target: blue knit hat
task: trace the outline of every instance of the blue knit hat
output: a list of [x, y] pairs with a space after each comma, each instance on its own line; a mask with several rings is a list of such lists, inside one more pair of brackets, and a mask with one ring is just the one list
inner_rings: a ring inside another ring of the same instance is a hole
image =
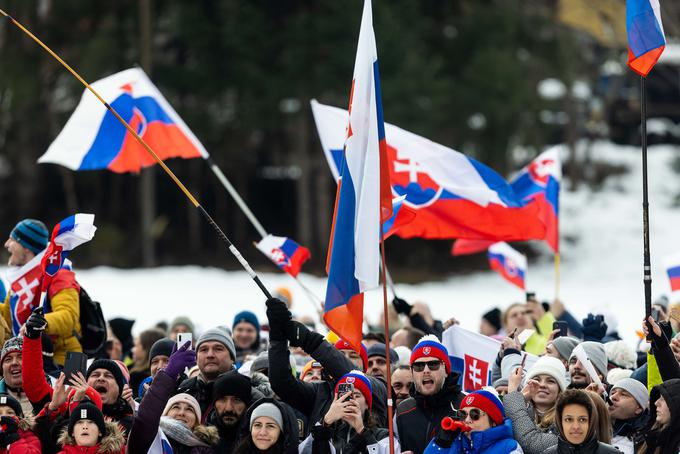
[[38, 220], [32, 219], [24, 219], [18, 223], [10, 233], [10, 237], [35, 254], [37, 254], [47, 247], [49, 237], [49, 233], [44, 223]]
[[259, 333], [260, 325], [258, 320], [255, 314], [249, 311], [243, 311], [235, 315], [232, 327], [233, 330], [236, 326], [236, 325], [242, 322], [246, 322], [252, 324]]

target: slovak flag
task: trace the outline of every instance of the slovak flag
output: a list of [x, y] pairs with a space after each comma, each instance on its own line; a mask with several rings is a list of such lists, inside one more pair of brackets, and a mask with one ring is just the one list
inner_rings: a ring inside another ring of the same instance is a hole
[[[107, 169], [117, 173], [138, 172], [143, 168], [157, 163], [115, 117], [90, 91], [86, 89], [76, 109], [60, 133], [43, 156], [38, 159], [38, 163], [55, 163], [73, 170], [88, 170]], [[96, 81], [91, 85], [155, 152], [163, 160], [176, 157], [187, 158], [208, 157], [207, 151], [141, 68], [131, 68]]]
[[[534, 204], [526, 204], [500, 175], [485, 165], [456, 151], [387, 123], [385, 127], [388, 140], [387, 153], [392, 191], [395, 196], [406, 195], [405, 204], [417, 211], [418, 215], [412, 222], [400, 229], [397, 235], [403, 238], [418, 237], [432, 239], [462, 238], [493, 241], [503, 241], [541, 239], [545, 238], [545, 227], [539, 218], [539, 208]], [[342, 136], [348, 115], [347, 111], [312, 100], [311, 105], [322, 146], [332, 173], [337, 180], [343, 159]]]
[[[492, 385], [491, 378], [492, 369], [502, 343], [497, 340], [479, 333], [467, 330], [457, 325], [453, 325], [442, 334], [442, 342], [447, 349], [451, 362], [451, 369], [459, 374], [459, 383], [465, 392], [471, 392]], [[526, 353], [527, 357], [524, 368], [527, 370], [539, 359], [534, 355]]]
[[97, 228], [94, 224], [94, 214], [85, 214], [80, 213], [70, 216], [64, 219], [54, 227], [50, 241], [45, 251], [42, 262], [42, 267], [45, 277], [42, 284], [43, 291], [45, 291], [49, 285], [53, 276], [63, 267], [71, 250], [84, 243], [89, 241], [93, 238]]
[[659, 0], [626, 0], [626, 23], [628, 43], [628, 66], [641, 76], [646, 77], [658, 60], [664, 50], [666, 42], [663, 26], [661, 19]]
[[286, 237], [280, 237], [269, 234], [256, 244], [256, 247], [282, 270], [294, 277], [298, 275], [302, 266], [311, 256], [310, 251], [305, 247]]
[[490, 246], [488, 250], [488, 258], [491, 269], [495, 270], [511, 283], [524, 290], [525, 288], [525, 281], [527, 269], [527, 261], [525, 256], [511, 247], [511, 246], [504, 242], [499, 242]]
[[27, 263], [20, 267], [13, 267], [8, 269], [7, 274], [7, 279], [10, 284], [11, 293], [9, 302], [10, 306], [13, 334], [17, 335], [21, 327], [26, 321], [34, 308], [40, 304], [43, 275], [41, 264], [43, 258], [45, 254], [45, 250], [43, 250]]
[[664, 261], [666, 266], [667, 274], [669, 278], [670, 287], [672, 292], [680, 292], [680, 253], [667, 257]]
[[361, 347], [363, 315], [363, 292], [378, 286], [380, 257], [378, 248], [381, 224], [392, 216], [392, 197], [389, 186], [389, 174], [385, 157], [386, 147], [376, 46], [372, 23], [371, 0], [365, 0], [364, 4], [349, 105], [349, 121], [345, 118], [344, 158], [340, 172], [329, 252], [328, 269], [328, 280], [324, 310], [324, 320], [329, 328], [358, 351]]
[[[546, 228], [545, 240], [555, 253], [559, 253], [559, 193], [562, 173], [558, 147], [552, 147], [542, 153], [521, 170], [513, 179], [510, 184], [517, 195], [525, 204], [535, 204], [539, 211], [539, 218]], [[487, 249], [494, 242], [486, 241], [460, 239], [455, 242], [451, 252], [454, 256], [471, 254], [481, 252]]]
[[404, 203], [406, 196], [401, 196], [393, 199], [392, 203], [393, 207], [393, 213], [391, 217], [382, 224], [384, 239], [386, 239], [393, 235], [403, 227], [413, 221], [416, 217], [417, 211], [408, 206]]

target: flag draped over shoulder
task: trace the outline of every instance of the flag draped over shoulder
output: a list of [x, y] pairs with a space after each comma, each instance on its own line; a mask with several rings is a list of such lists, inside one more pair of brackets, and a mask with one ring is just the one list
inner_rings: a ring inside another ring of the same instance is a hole
[[34, 308], [40, 304], [43, 275], [41, 263], [46, 251], [43, 250], [27, 263], [20, 267], [13, 267], [8, 269], [7, 274], [7, 279], [10, 284], [10, 288], [11, 292], [9, 301], [12, 324], [12, 330], [14, 335], [18, 334], [21, 327], [26, 321]]
[[386, 147], [381, 98], [376, 44], [372, 24], [371, 0], [366, 0], [364, 4], [350, 97], [349, 111], [342, 163], [338, 173], [340, 178], [336, 201], [328, 264], [328, 282], [325, 301], [324, 319], [329, 328], [359, 351], [361, 339], [363, 318], [363, 292], [378, 286], [379, 274], [379, 242], [381, 223], [392, 217], [392, 198], [389, 186], [389, 175], [385, 159]]
[[[456, 151], [390, 124], [385, 124], [387, 139], [387, 159], [392, 192], [396, 196], [406, 195], [405, 204], [417, 212], [417, 217], [398, 231], [397, 235], [403, 238], [421, 237], [431, 239], [465, 238], [495, 242], [544, 238], [546, 229], [539, 217], [539, 210], [536, 205], [523, 202], [510, 185], [497, 173], [483, 164]], [[332, 173], [337, 179], [343, 160], [343, 133], [348, 115], [347, 111], [312, 101], [312, 109], [323, 149]]]
[[[88, 170], [107, 169], [116, 173], [139, 172], [141, 168], [156, 164], [154, 159], [119, 121], [90, 91], [86, 89], [76, 109], [45, 154], [38, 159], [38, 163], [55, 163], [73, 170]], [[91, 85], [103, 98], [135, 131], [154, 151], [163, 160], [176, 157], [187, 158], [208, 157], [208, 153], [200, 142], [141, 68], [131, 68], [96, 81]]]
[[628, 41], [628, 66], [641, 76], [646, 77], [658, 60], [664, 50], [666, 42], [660, 12], [659, 0], [626, 0], [626, 25]]

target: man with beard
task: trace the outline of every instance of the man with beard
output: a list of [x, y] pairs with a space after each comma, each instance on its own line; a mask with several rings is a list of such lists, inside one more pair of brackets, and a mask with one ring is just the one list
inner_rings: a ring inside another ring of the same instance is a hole
[[215, 448], [215, 452], [233, 452], [239, 440], [239, 429], [246, 410], [250, 405], [252, 400], [250, 379], [234, 370], [220, 376], [213, 384], [213, 404], [214, 410], [209, 422], [218, 428], [220, 440]]
[[425, 335], [414, 348], [410, 360], [415, 390], [414, 396], [406, 399], [397, 406], [395, 434], [398, 437], [402, 452], [409, 451], [416, 453], [422, 453], [432, 438], [436, 435], [442, 419], [447, 416], [455, 418], [457, 414], [457, 410], [464, 396], [458, 383], [458, 373], [451, 373], [451, 365], [447, 349], [434, 335]]
[[188, 379], [181, 383], [178, 389], [177, 393], [186, 393], [194, 397], [199, 403], [203, 417], [203, 424], [210, 413], [210, 409], [213, 398], [213, 385], [218, 376], [233, 369], [235, 358], [235, 347], [231, 336], [221, 328], [213, 328], [208, 330], [200, 336], [195, 346], [199, 376]]
[[638, 451], [644, 439], [643, 433], [648, 421], [649, 394], [645, 385], [631, 378], [624, 378], [617, 381], [611, 391], [611, 402], [609, 406], [609, 412], [613, 425], [613, 435], [611, 444], [619, 449], [624, 454], [632, 454]]
[[[607, 355], [603, 344], [598, 342], [588, 341], [579, 344], [585, 351], [602, 383], [606, 383], [607, 369]], [[578, 359], [575, 353], [572, 352], [569, 362], [570, 389], [584, 389], [593, 382], [585, 367]]]
[[[87, 384], [98, 392], [102, 400], [102, 411], [105, 417], [116, 422], [124, 428], [126, 433], [130, 430], [134, 417], [132, 408], [129, 402], [132, 400], [132, 393], [128, 386], [126, 386], [125, 379], [120, 367], [115, 361], [107, 359], [98, 359], [93, 362], [87, 370], [86, 376]], [[128, 398], [123, 397], [125, 390]]]
[[18, 336], [9, 339], [4, 344], [0, 356], [0, 363], [2, 367], [2, 380], [0, 380], [0, 394], [8, 394], [20, 402], [22, 408], [25, 414], [32, 414], [33, 407], [23, 390], [22, 363], [22, 354], [23, 342], [22, 337]]

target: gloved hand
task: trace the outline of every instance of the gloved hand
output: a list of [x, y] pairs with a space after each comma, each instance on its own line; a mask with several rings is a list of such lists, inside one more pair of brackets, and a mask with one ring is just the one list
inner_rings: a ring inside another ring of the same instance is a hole
[[306, 353], [310, 354], [324, 341], [323, 337], [318, 333], [310, 331], [305, 325], [297, 321], [293, 321], [288, 324], [287, 337], [290, 342], [290, 345], [294, 347], [301, 347]]
[[446, 417], [442, 419], [435, 441], [435, 442], [439, 447], [447, 449], [451, 447], [453, 441], [461, 433], [460, 421], [454, 421], [451, 417]]
[[19, 439], [18, 426], [18, 418], [15, 416], [2, 416], [0, 419], [0, 448], [6, 449], [8, 445], [15, 442]]
[[42, 307], [36, 307], [33, 311], [26, 322], [26, 336], [30, 339], [39, 339], [42, 333], [47, 327], [47, 322], [44, 316]]
[[286, 332], [293, 317], [284, 302], [277, 298], [271, 298], [266, 301], [267, 308], [266, 312], [270, 327], [269, 338], [274, 341], [282, 341], [287, 339]]
[[188, 342], [177, 350], [177, 344], [173, 345], [173, 350], [169, 358], [168, 363], [165, 369], [165, 373], [174, 378], [178, 378], [181, 373], [187, 368], [193, 367], [196, 363], [196, 352], [191, 348], [191, 344]]
[[607, 325], [604, 321], [604, 317], [601, 315], [595, 315], [589, 312], [588, 317], [582, 320], [584, 341], [591, 341], [600, 342], [606, 334], [607, 330]]
[[395, 297], [392, 302], [397, 313], [409, 316], [413, 307], [413, 306], [404, 300], [397, 297]]

